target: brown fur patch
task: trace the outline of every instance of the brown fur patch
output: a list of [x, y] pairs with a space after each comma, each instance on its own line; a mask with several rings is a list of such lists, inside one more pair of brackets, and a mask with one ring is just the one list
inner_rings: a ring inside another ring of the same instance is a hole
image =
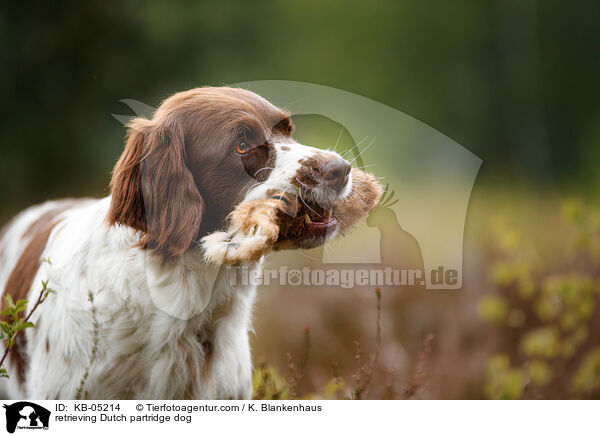
[[281, 145], [281, 150], [285, 151], [289, 151], [290, 149], [290, 147], [283, 145], [282, 147]]
[[293, 180], [290, 180], [292, 184], [300, 188], [314, 187], [320, 183], [321, 177], [319, 170], [330, 158], [330, 157], [322, 153], [317, 153], [317, 154], [308, 158], [302, 159], [299, 161], [300, 165]]
[[280, 133], [287, 137], [291, 137], [294, 131], [295, 127], [290, 117], [287, 117], [278, 122], [273, 128], [273, 131]]
[[[40, 258], [46, 245], [51, 232], [58, 222], [57, 216], [79, 201], [75, 200], [65, 200], [58, 203], [55, 208], [51, 209], [43, 214], [29, 226], [23, 237], [31, 238], [7, 280], [3, 295], [10, 294], [15, 302], [22, 299], [26, 301], [35, 276], [40, 265]], [[26, 361], [23, 351], [26, 347], [26, 333], [21, 333], [14, 344], [9, 353], [9, 357], [16, 374], [16, 378], [21, 385], [24, 381]], [[2, 321], [11, 322], [6, 316], [1, 316]], [[3, 298], [1, 307], [4, 311], [5, 305]]]

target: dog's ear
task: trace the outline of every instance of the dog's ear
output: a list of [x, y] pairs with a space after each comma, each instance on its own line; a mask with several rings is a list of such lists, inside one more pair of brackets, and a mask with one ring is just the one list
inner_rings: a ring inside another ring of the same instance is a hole
[[163, 120], [159, 122], [142, 119], [134, 119], [129, 125], [128, 137], [124, 151], [114, 169], [111, 181], [112, 200], [107, 217], [109, 224], [124, 224], [143, 232], [142, 245], [175, 256], [183, 254], [190, 246], [198, 233], [204, 209], [204, 202], [197, 188], [192, 175], [187, 166], [183, 132], [175, 121]]
[[146, 222], [143, 197], [141, 186], [140, 165], [144, 149], [146, 131], [150, 130], [150, 121], [139, 118], [129, 122], [125, 148], [113, 171], [110, 185], [112, 197], [107, 219], [109, 224], [123, 224], [146, 233]]

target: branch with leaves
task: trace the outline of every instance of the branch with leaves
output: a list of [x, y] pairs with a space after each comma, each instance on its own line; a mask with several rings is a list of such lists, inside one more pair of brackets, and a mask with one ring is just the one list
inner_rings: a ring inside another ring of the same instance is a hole
[[4, 341], [5, 350], [0, 361], [0, 377], [8, 378], [9, 376], [4, 364], [5, 360], [19, 335], [24, 330], [35, 326], [30, 319], [35, 310], [45, 301], [49, 294], [55, 292], [48, 287], [48, 281], [42, 281], [42, 289], [35, 304], [27, 316], [23, 318], [22, 312], [26, 311], [27, 300], [19, 300], [15, 302], [10, 294], [4, 295], [5, 309], [0, 314], [8, 318], [8, 321], [0, 321], [0, 340]]

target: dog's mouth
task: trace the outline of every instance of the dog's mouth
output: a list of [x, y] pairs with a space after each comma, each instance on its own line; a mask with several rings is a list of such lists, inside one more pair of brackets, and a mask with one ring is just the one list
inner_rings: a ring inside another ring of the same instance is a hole
[[[311, 206], [305, 206], [306, 211], [304, 211], [303, 219], [304, 221], [304, 226], [302, 234], [305, 238], [320, 236], [326, 237], [328, 231], [333, 232], [336, 228], [338, 223], [331, 210], [326, 210], [314, 204]], [[320, 209], [320, 212], [316, 211]]]
[[323, 244], [336, 237], [339, 233], [343, 234], [354, 226], [376, 206], [382, 193], [381, 187], [373, 176], [361, 170], [352, 169], [352, 180], [357, 182], [352, 184], [352, 190], [349, 194], [327, 205], [318, 204], [315, 200], [300, 196], [294, 197], [276, 192], [270, 193], [271, 198], [282, 200], [285, 204], [285, 210], [278, 209], [277, 216], [279, 232], [274, 248], [278, 249], [293, 248], [313, 248]]
[[313, 202], [308, 202], [300, 201], [297, 205], [297, 209], [294, 214], [287, 212], [280, 212], [279, 220], [280, 222], [280, 231], [276, 246], [278, 248], [285, 248], [289, 245], [304, 248], [312, 248], [322, 244], [337, 234], [338, 222], [334, 215], [334, 209], [326, 209]]

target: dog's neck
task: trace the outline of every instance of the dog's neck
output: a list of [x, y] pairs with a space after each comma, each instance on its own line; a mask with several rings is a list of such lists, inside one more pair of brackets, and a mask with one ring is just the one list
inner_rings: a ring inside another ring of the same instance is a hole
[[[246, 288], [255, 287], [250, 283], [239, 280], [236, 276], [238, 268], [232, 268], [222, 265], [216, 265], [205, 262], [202, 250], [198, 247], [193, 247], [180, 257], [172, 259], [168, 259], [157, 253], [148, 252], [146, 258], [146, 275], [149, 294], [153, 302], [158, 309], [178, 319], [187, 320], [200, 316], [207, 321], [216, 314], [224, 315], [222, 306], [237, 293], [243, 292]], [[262, 268], [262, 262], [251, 262], [244, 265], [243, 269], [251, 273], [256, 270]]]

